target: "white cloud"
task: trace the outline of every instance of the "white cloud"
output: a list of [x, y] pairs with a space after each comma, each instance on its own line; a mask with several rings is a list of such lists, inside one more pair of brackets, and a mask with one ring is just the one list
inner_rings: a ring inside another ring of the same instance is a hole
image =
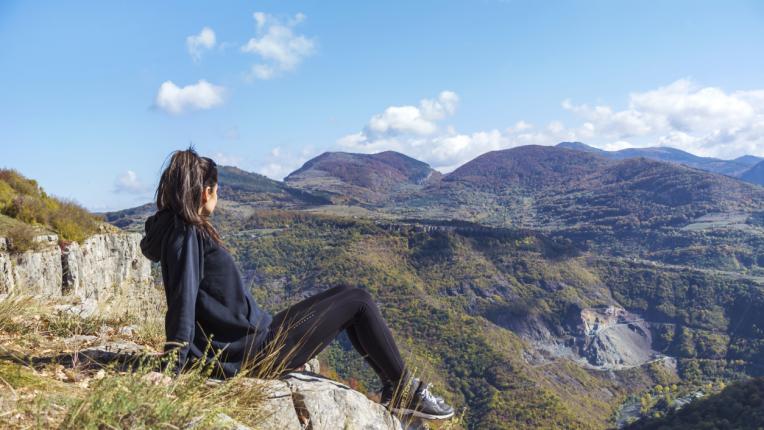
[[200, 110], [213, 108], [222, 104], [225, 90], [222, 86], [213, 85], [203, 79], [194, 84], [188, 85], [181, 88], [171, 81], [165, 81], [160, 87], [155, 100], [156, 105], [166, 111], [172, 114], [180, 114], [188, 110]]
[[[346, 135], [337, 141], [337, 146], [342, 150], [366, 153], [374, 153], [387, 150], [394, 150], [427, 162], [440, 171], [445, 172], [449, 171], [466, 161], [488, 151], [500, 149], [513, 145], [506, 135], [497, 130], [481, 131], [467, 134], [457, 132], [453, 126], [442, 127], [440, 123], [445, 119], [455, 114], [459, 99], [458, 95], [452, 91], [443, 91], [434, 99], [422, 99], [417, 106], [409, 105], [387, 107], [382, 113], [372, 116], [363, 131]], [[530, 128], [529, 124], [521, 121], [515, 126], [523, 130]]]
[[298, 150], [294, 150], [289, 148], [283, 148], [279, 146], [273, 147], [269, 153], [264, 158], [259, 165], [255, 167], [254, 171], [275, 180], [280, 181], [290, 173], [301, 167], [304, 163], [318, 154], [317, 150], [311, 145], [307, 145]]
[[136, 173], [132, 170], [128, 170], [117, 177], [114, 183], [114, 192], [119, 193], [138, 194], [142, 194], [148, 191], [148, 188], [139, 179]]
[[591, 133], [603, 146], [609, 142], [627, 140], [637, 146], [671, 146], [700, 155], [731, 158], [746, 154], [764, 155], [764, 90], [726, 92], [720, 88], [708, 86], [702, 87], [687, 77], [653, 90], [629, 93], [627, 109], [617, 110], [605, 105], [591, 107], [585, 104], [575, 105], [567, 99], [562, 102], [562, 107], [591, 123]]
[[191, 35], [186, 38], [186, 45], [189, 53], [194, 61], [199, 61], [204, 51], [211, 49], [216, 45], [216, 36], [214, 31], [210, 28], [205, 26], [198, 35]]
[[391, 135], [405, 133], [410, 133], [420, 135], [430, 135], [436, 132], [438, 128], [436, 122], [454, 113], [458, 102], [458, 97], [453, 91], [442, 91], [436, 100], [428, 99], [421, 100], [418, 107], [410, 105], [400, 106], [389, 106], [383, 113], [372, 116], [366, 128], [366, 134], [383, 135]]
[[299, 12], [285, 23], [271, 15], [263, 12], [255, 12], [253, 16], [256, 22], [257, 36], [250, 39], [241, 49], [244, 52], [258, 55], [262, 61], [253, 65], [250, 73], [251, 77], [259, 79], [271, 79], [280, 73], [293, 70], [307, 57], [314, 53], [316, 45], [315, 39], [306, 37], [293, 31], [294, 27], [303, 22], [307, 16]]
[[530, 144], [555, 145], [562, 141], [579, 141], [607, 150], [616, 150], [632, 147], [657, 146], [671, 146], [696, 154], [730, 159], [746, 154], [764, 156], [764, 90], [726, 92], [716, 87], [702, 87], [687, 79], [681, 79], [653, 90], [629, 93], [627, 108], [619, 110], [607, 105], [575, 104], [568, 99], [562, 100], [561, 106], [565, 111], [572, 112], [580, 121], [570, 127], [558, 120], [550, 120], [544, 125], [537, 126], [521, 119], [502, 131], [495, 129], [466, 133], [457, 131], [453, 126], [443, 124], [444, 120], [455, 113], [459, 98], [454, 92], [444, 91], [435, 99], [424, 99], [417, 105], [390, 106], [372, 117], [361, 131], [345, 135], [335, 142], [339, 150], [366, 153], [394, 150], [424, 161], [442, 172], [448, 172], [479, 155], [489, 151]]

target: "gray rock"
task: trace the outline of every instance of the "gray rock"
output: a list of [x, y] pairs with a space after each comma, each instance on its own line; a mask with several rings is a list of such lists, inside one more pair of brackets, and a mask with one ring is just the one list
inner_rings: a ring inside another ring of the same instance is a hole
[[320, 373], [320, 364], [317, 358], [311, 358], [305, 365], [305, 371], [308, 372], [318, 374]]
[[61, 288], [62, 271], [61, 262], [61, 253], [59, 247], [53, 244], [36, 251], [31, 250], [18, 254], [0, 250], [0, 292], [7, 293], [21, 293], [30, 295], [61, 296]]
[[132, 336], [137, 332], [138, 328], [136, 325], [131, 325], [122, 327], [118, 330], [118, 334], [125, 336]]
[[142, 236], [137, 233], [117, 233], [115, 234], [96, 234], [86, 239], [81, 246], [74, 241], [62, 250], [61, 263], [63, 269], [62, 290], [69, 294], [74, 294], [84, 299], [93, 298], [99, 301], [104, 301], [127, 288], [136, 293], [143, 293], [152, 282], [150, 261], [140, 253], [140, 240]]
[[324, 378], [295, 373], [290, 373], [285, 380], [292, 392], [292, 396], [298, 416], [307, 421], [309, 429], [386, 430], [402, 430], [402, 426], [398, 419], [394, 417], [381, 405], [370, 400], [365, 396], [345, 385]]
[[84, 240], [82, 246], [75, 241], [61, 249], [58, 245], [58, 235], [43, 235], [35, 237], [35, 241], [42, 243], [42, 249], [17, 254], [9, 252], [6, 238], [2, 238], [0, 249], [0, 293], [15, 293], [53, 297], [59, 297], [63, 295], [75, 295], [86, 301], [90, 299], [102, 302], [118, 294], [126, 295], [132, 300], [149, 300], [157, 293], [151, 286], [154, 282], [151, 272], [151, 263], [140, 252], [141, 235], [137, 233], [107, 233], [94, 235]]
[[86, 318], [90, 317], [94, 315], [98, 309], [98, 302], [95, 300], [85, 300], [78, 303], [67, 303], [55, 305], [54, 308], [57, 312], [65, 313], [80, 316], [78, 317]]
[[283, 381], [273, 380], [264, 380], [252, 379], [250, 383], [257, 386], [253, 389], [263, 390], [266, 394], [266, 398], [265, 403], [260, 410], [261, 414], [261, 419], [256, 427], [264, 429], [285, 430], [302, 430], [303, 427], [298, 417], [293, 401], [293, 395], [287, 383]]

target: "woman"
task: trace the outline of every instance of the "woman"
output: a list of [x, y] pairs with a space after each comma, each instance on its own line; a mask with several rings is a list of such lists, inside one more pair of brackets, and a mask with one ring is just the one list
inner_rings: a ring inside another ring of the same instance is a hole
[[[178, 358], [174, 366], [176, 373], [202, 357], [217, 364], [218, 376], [231, 377], [243, 368], [254, 367], [267, 356], [285, 373], [300, 367], [328, 345], [344, 329], [354, 347], [378, 375], [383, 383], [381, 403], [394, 412], [429, 419], [443, 419], [451, 417], [455, 411], [440, 398], [432, 395], [427, 384], [412, 376], [405, 366], [391, 333], [376, 304], [365, 289], [346, 285], [337, 285], [272, 315], [260, 308], [244, 284], [233, 259], [209, 219], [217, 203], [217, 165], [209, 158], [200, 156], [190, 147], [184, 151], [173, 152], [170, 162], [163, 172], [155, 195], [158, 211], [145, 222], [145, 235], [141, 242], [142, 253], [152, 261], [160, 261], [168, 308], [165, 319], [166, 342], [164, 352], [177, 352]], [[409, 393], [403, 397], [396, 393]]]

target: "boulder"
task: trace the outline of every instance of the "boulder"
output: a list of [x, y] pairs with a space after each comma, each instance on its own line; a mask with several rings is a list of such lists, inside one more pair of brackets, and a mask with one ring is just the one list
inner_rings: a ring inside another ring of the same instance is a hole
[[299, 373], [291, 373], [284, 379], [291, 390], [295, 408], [299, 417], [306, 422], [308, 429], [327, 429], [331, 428], [353, 430], [402, 430], [402, 426], [398, 419], [394, 417], [381, 405], [368, 399], [367, 397], [345, 385], [325, 378]]

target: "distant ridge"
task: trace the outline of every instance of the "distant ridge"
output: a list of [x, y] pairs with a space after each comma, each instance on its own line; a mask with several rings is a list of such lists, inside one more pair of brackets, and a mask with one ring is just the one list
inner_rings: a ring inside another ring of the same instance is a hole
[[760, 185], [764, 185], [764, 161], [760, 161], [744, 173], [741, 177], [743, 180]]
[[[749, 155], [745, 155], [732, 160], [726, 160], [710, 157], [697, 156], [688, 152], [670, 147], [628, 148], [616, 151], [607, 151], [590, 146], [580, 142], [562, 142], [555, 146], [586, 152], [596, 153], [605, 157], [613, 159], [620, 159], [641, 157], [680, 164], [716, 173], [742, 178], [745, 172], [758, 163], [764, 160], [764, 158]], [[748, 181], [761, 184], [762, 182]]]

